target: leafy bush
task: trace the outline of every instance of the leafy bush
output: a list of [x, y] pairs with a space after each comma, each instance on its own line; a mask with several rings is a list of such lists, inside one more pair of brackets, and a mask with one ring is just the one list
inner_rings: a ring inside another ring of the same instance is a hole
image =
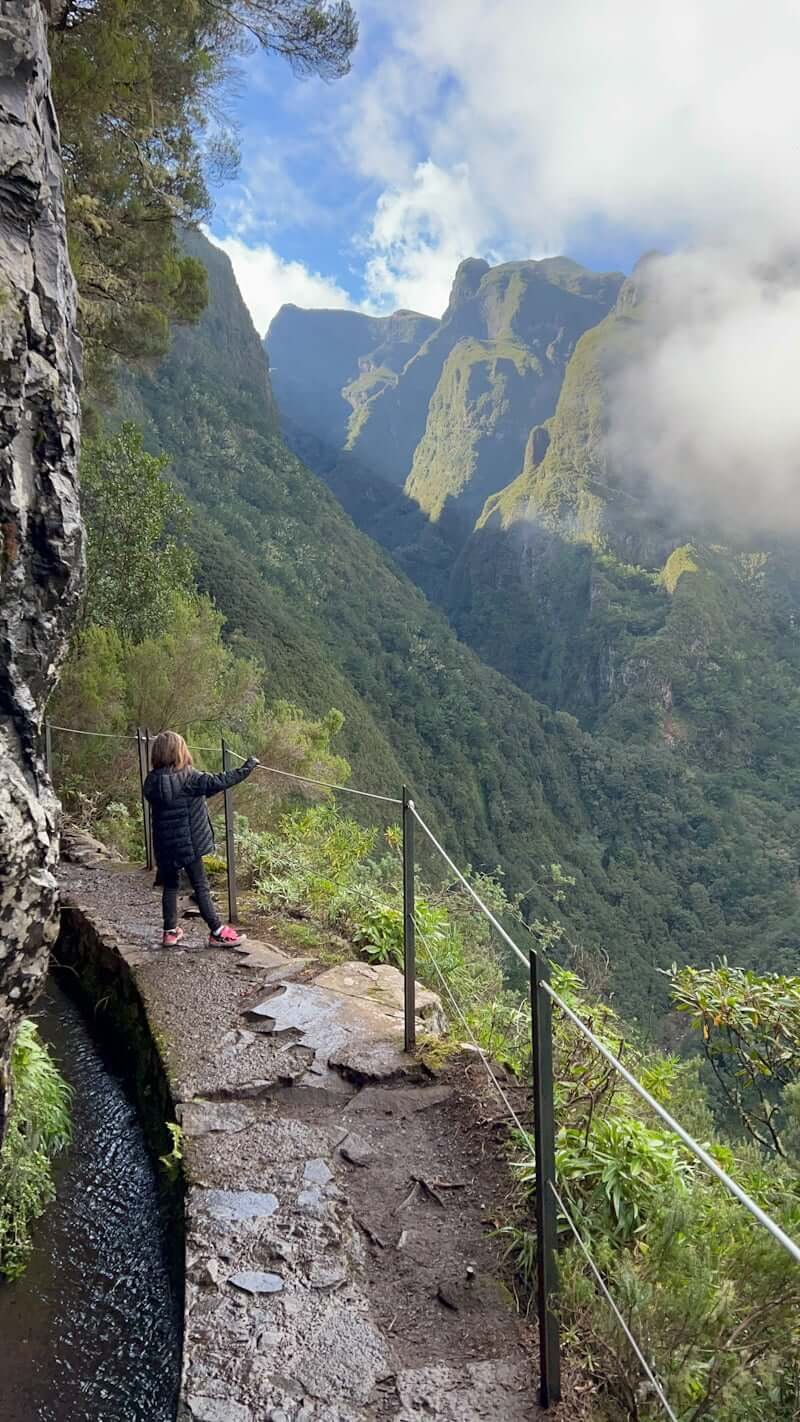
[[[695, 1161], [667, 1129], [645, 1118], [646, 1106], [607, 1067], [564, 1015], [556, 1013], [554, 1025], [557, 1136], [556, 1168], [559, 1191], [611, 1293], [682, 1422], [794, 1422], [800, 1391], [796, 1361], [800, 1283], [795, 1263]], [[566, 1219], [561, 1218], [560, 1305], [564, 1332], [595, 1380], [601, 1415], [616, 1422], [658, 1422], [664, 1413], [618, 1323], [602, 1296]], [[593, 1002], [573, 973], [555, 969], [556, 988], [617, 1052], [652, 1093], [703, 1139], [714, 1126], [696, 1064], [642, 1049], [635, 1040], [626, 1042], [623, 1026], [607, 1006]], [[800, 1206], [797, 1177], [784, 1167], [766, 1171], [754, 1147], [737, 1143], [735, 1148], [716, 1138], [707, 1147], [789, 1234], [798, 1237]], [[528, 1291], [535, 1281], [536, 1243], [530, 1224], [536, 1173], [529, 1140], [514, 1136], [514, 1169], [521, 1188], [517, 1214], [501, 1232]]]
[[353, 935], [353, 940], [368, 960], [374, 963], [390, 963], [397, 967], [402, 967], [404, 958], [404, 917], [401, 910], [385, 905], [366, 909], [360, 922]]
[[[797, 1321], [800, 1290], [796, 1265], [721, 1188], [699, 1174], [688, 1188], [676, 1191], [671, 1186], [649, 1196], [647, 1222], [632, 1244], [622, 1248], [614, 1236], [592, 1236], [592, 1253], [625, 1319], [653, 1367], [680, 1422], [795, 1422], [798, 1396]], [[601, 1299], [580, 1252], [575, 1248], [563, 1251], [560, 1269], [564, 1319], [596, 1377], [602, 1414], [615, 1422], [660, 1422], [664, 1411], [643, 1376], [640, 1365], [606, 1303]], [[778, 1212], [784, 1223], [797, 1222], [797, 1210]]]
[[0, 1273], [11, 1279], [18, 1277], [24, 1270], [32, 1249], [31, 1229], [34, 1222], [54, 1196], [51, 1162], [54, 1155], [65, 1148], [70, 1138], [69, 1104], [71, 1093], [41, 1041], [34, 1023], [27, 1020], [20, 1025], [11, 1055], [12, 1105], [5, 1141], [0, 1152]]
[[109, 801], [103, 814], [94, 824], [95, 834], [110, 848], [118, 852], [124, 859], [133, 861], [143, 853], [143, 831], [141, 817], [136, 814], [132, 815], [127, 805], [118, 801]]
[[766, 1151], [785, 1158], [788, 1149], [782, 1138], [787, 1114], [791, 1118], [792, 1093], [800, 1077], [800, 977], [761, 974], [732, 967], [724, 959], [711, 969], [673, 968], [670, 974], [673, 1002], [679, 1012], [686, 1013], [700, 1036], [702, 1050], [727, 1107], [739, 1120], [747, 1135]]

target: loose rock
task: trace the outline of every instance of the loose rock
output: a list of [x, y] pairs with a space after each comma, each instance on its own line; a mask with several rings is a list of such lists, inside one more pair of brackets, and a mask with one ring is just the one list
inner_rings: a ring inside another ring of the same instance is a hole
[[280, 1275], [272, 1273], [244, 1271], [231, 1275], [228, 1280], [228, 1284], [244, 1292], [255, 1295], [279, 1293], [284, 1290], [284, 1282]]
[[367, 1142], [357, 1134], [350, 1133], [340, 1145], [341, 1155], [350, 1163], [356, 1166], [366, 1167], [369, 1163], [373, 1156], [373, 1151]]
[[304, 1181], [309, 1184], [316, 1184], [323, 1187], [329, 1183], [333, 1178], [333, 1174], [324, 1160], [320, 1158], [306, 1162], [304, 1173]]

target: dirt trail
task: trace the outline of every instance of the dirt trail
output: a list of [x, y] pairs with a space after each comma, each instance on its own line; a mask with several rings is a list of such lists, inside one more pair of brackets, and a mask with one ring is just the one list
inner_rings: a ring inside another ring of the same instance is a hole
[[63, 867], [63, 893], [104, 944], [129, 964], [166, 1058], [187, 1146], [187, 1282], [184, 1375], [180, 1417], [186, 1422], [483, 1422], [528, 1422], [537, 1416], [535, 1334], [516, 1314], [492, 1229], [509, 1188], [493, 1102], [486, 1100], [483, 1072], [467, 1057], [434, 1076], [402, 1052], [402, 1018], [386, 986], [360, 964], [332, 972], [283, 950], [272, 934], [247, 956], [201, 948], [201, 926], [190, 920], [184, 951], [156, 948], [159, 904], [149, 875], [89, 858]]

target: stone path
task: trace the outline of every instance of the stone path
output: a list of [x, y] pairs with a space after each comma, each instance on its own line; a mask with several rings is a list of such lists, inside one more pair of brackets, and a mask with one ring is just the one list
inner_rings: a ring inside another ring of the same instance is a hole
[[[528, 1422], [537, 1415], [533, 1333], [515, 1314], [490, 1232], [508, 1188], [499, 1134], [483, 1099], [483, 1082], [476, 1064], [457, 1063], [435, 1077], [403, 1052], [400, 975], [355, 962], [326, 972], [273, 943], [250, 943], [242, 956], [195, 947], [165, 952], [152, 946], [159, 905], [149, 876], [90, 857], [63, 868], [63, 893], [131, 968], [154, 1032], [164, 1050], [185, 1141], [187, 1200], [185, 1343], [180, 1422], [479, 1422]], [[419, 991], [428, 1031], [436, 1027], [437, 999]]]

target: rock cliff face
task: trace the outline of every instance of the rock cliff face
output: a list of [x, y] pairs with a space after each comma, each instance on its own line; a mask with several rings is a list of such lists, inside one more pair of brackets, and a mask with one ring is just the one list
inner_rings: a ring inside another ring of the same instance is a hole
[[462, 263], [456, 274], [447, 310], [438, 322], [403, 311], [381, 320], [347, 312], [305, 312], [285, 306], [272, 323], [265, 342], [275, 369], [275, 394], [291, 440], [297, 431], [313, 435], [328, 451], [327, 465], [301, 444], [297, 447], [327, 479], [337, 454], [344, 452], [335, 491], [342, 496], [342, 475], [357, 493], [372, 475], [404, 493], [430, 517], [438, 519], [446, 505], [471, 525], [488, 495], [504, 487], [519, 472], [529, 431], [554, 412], [566, 364], [580, 336], [604, 317], [614, 303], [622, 281], [620, 274], [595, 274], [564, 258], [509, 263], [494, 268], [475, 258]]
[[336, 454], [354, 437], [373, 399], [384, 388], [395, 385], [404, 366], [438, 325], [436, 320], [404, 310], [387, 317], [371, 317], [358, 312], [327, 310], [305, 310], [288, 304], [281, 309], [271, 324], [266, 344], [274, 369], [272, 376], [273, 389], [283, 417]]
[[42, 711], [55, 681], [82, 581], [82, 540], [77, 487], [79, 349], [75, 334], [76, 294], [68, 259], [57, 125], [51, 100], [46, 11], [34, 0], [7, 0], [0, 11], [0, 496], [0, 1138], [8, 1111], [8, 1056], [18, 1018], [30, 1007], [46, 968], [48, 948], [55, 931], [56, 886], [53, 871], [57, 851], [56, 802], [46, 776], [41, 752]]

